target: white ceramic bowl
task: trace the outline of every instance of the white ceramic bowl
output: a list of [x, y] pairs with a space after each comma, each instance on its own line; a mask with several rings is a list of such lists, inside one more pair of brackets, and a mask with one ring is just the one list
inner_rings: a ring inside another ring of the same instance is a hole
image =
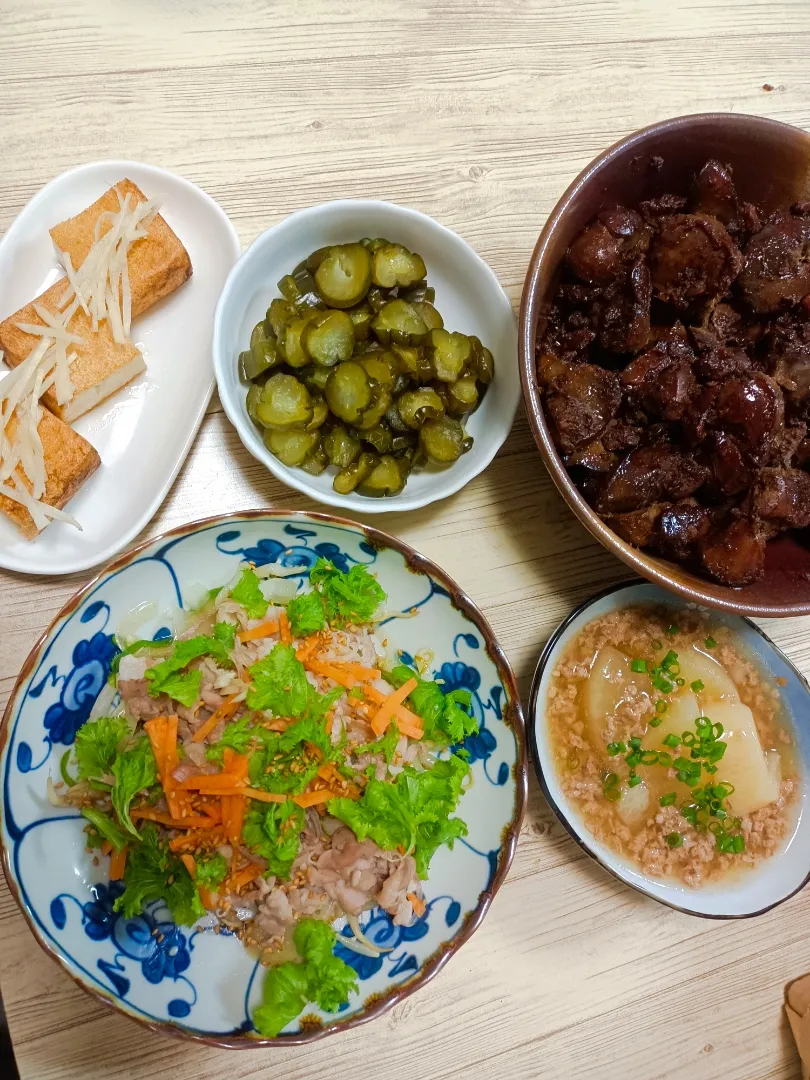
[[[223, 406], [246, 448], [281, 481], [323, 503], [366, 513], [413, 510], [455, 493], [486, 468], [509, 433], [520, 396], [516, 322], [511, 304], [493, 272], [469, 245], [456, 234], [420, 212], [377, 200], [342, 200], [298, 211], [260, 235], [231, 271], [220, 298], [215, 315], [213, 346], [214, 369]], [[426, 262], [428, 283], [436, 289], [436, 304], [448, 329], [476, 335], [494, 353], [496, 374], [478, 410], [467, 420], [466, 428], [474, 440], [473, 448], [449, 469], [429, 468], [413, 472], [402, 494], [378, 500], [357, 495], [341, 496], [331, 486], [336, 470], [331, 467], [316, 478], [298, 468], [285, 466], [265, 448], [259, 431], [248, 416], [246, 404], [247, 383], [239, 378], [238, 354], [247, 347], [252, 328], [263, 317], [272, 299], [279, 296], [277, 282], [315, 249], [327, 245], [355, 241], [366, 236], [383, 236], [418, 252]]]
[[694, 890], [677, 881], [649, 876], [593, 836], [573, 803], [564, 795], [554, 764], [544, 711], [551, 674], [567, 646], [586, 624], [615, 610], [635, 604], [666, 605], [673, 609], [673, 622], [677, 622], [677, 611], [690, 606], [655, 585], [639, 582], [616, 585], [577, 607], [552, 635], [538, 663], [531, 691], [527, 723], [534, 764], [543, 792], [563, 825], [580, 846], [609, 872], [637, 890], [658, 901], [686, 913], [714, 919], [746, 918], [762, 914], [797, 893], [810, 879], [810, 815], [804, 812], [810, 792], [810, 728], [806, 722], [810, 700], [810, 688], [801, 673], [751, 620], [730, 614], [700, 609], [707, 617], [732, 629], [743, 648], [766, 675], [784, 680], [781, 692], [794, 741], [800, 788], [799, 797], [791, 806], [792, 826], [780, 852], [731, 881], [711, 883]]

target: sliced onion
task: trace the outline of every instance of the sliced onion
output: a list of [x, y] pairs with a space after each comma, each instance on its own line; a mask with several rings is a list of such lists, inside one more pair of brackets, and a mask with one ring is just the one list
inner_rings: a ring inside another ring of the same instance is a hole
[[418, 610], [414, 608], [407, 611], [389, 611], [385, 610], [376, 612], [368, 621], [374, 623], [380, 623], [392, 618], [403, 619], [409, 619], [417, 616]]
[[62, 808], [70, 805], [64, 796], [58, 793], [50, 775], [47, 777], [47, 797], [49, 802], [52, 806]]
[[92, 722], [101, 716], [105, 716], [110, 715], [110, 711], [117, 693], [117, 689], [106, 682], [98, 694], [88, 718], [88, 722]]
[[393, 951], [393, 947], [380, 947], [373, 944], [363, 933], [360, 927], [358, 917], [347, 913], [347, 922], [354, 934], [356, 941], [363, 945], [368, 949], [372, 950], [374, 956]]
[[285, 578], [308, 573], [309, 567], [303, 565], [290, 567], [280, 565], [276, 563], [268, 563], [258, 567], [252, 567], [256, 576], [261, 579], [274, 578]]
[[260, 586], [260, 590], [265, 599], [273, 603], [285, 604], [292, 600], [298, 590], [297, 582], [287, 578], [270, 578], [261, 582]]
[[336, 931], [335, 935], [337, 942], [346, 948], [354, 952], [367, 957], [377, 958], [382, 954], [375, 948], [364, 945], [355, 938], [348, 938]]
[[137, 639], [140, 627], [157, 613], [157, 604], [152, 600], [145, 600], [138, 604], [123, 616], [116, 628], [115, 635], [119, 642], [126, 644]]

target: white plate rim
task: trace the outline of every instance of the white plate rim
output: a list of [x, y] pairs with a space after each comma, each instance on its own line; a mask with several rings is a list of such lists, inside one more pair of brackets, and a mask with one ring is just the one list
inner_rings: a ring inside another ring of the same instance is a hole
[[[241, 427], [243, 419], [230, 399], [224, 369], [225, 358], [218, 345], [225, 306], [235, 287], [235, 282], [240, 266], [255, 247], [268, 245], [279, 229], [290, 227], [291, 223], [320, 213], [339, 211], [343, 208], [361, 208], [392, 207], [407, 217], [429, 223], [431, 227], [447, 235], [453, 243], [460, 243], [483, 269], [496, 287], [510, 311], [517, 331], [517, 318], [509, 298], [494, 271], [476, 250], [454, 230], [421, 211], [389, 200], [361, 199], [334, 199], [299, 209], [257, 235], [232, 269], [224, 286], [215, 311], [213, 335], [213, 358], [215, 375], [223, 408], [246, 450], [284, 484], [323, 504], [336, 507], [347, 513], [356, 511], [373, 514], [411, 511], [452, 496], [485, 471], [503, 445], [512, 429], [522, 393], [519, 376], [515, 381], [512, 403], [508, 403], [505, 416], [510, 422], [502, 440], [494, 440], [481, 457], [476, 472], [469, 476], [458, 474], [455, 480], [439, 493], [428, 490], [421, 495], [408, 495], [406, 491], [391, 498], [371, 499], [353, 495], [343, 496], [330, 490], [316, 491], [305, 478], [306, 474], [280, 463], [268, 451], [267, 458], [242, 440]], [[442, 475], [452, 475], [449, 470]]]
[[[107, 561], [124, 549], [153, 518], [172, 486], [193, 444], [212, 397], [215, 381], [212, 370], [207, 391], [192, 421], [180, 455], [161, 486], [135, 522], [104, 548], [91, 555], [61, 562], [44, 561], [42, 565], [35, 560], [11, 556], [0, 548], [0, 567], [13, 572], [54, 577], [90, 569]], [[52, 188], [75, 176], [101, 168], [112, 168], [125, 172], [133, 168], [151, 173], [157, 178], [168, 176], [206, 203], [235, 241], [236, 262], [242, 257], [241, 242], [234, 226], [222, 207], [204, 190], [176, 172], [147, 163], [128, 159], [102, 159], [75, 166], [57, 175], [40, 188], [22, 208], [0, 240], [0, 253], [21, 231], [20, 220], [45, 200]]]

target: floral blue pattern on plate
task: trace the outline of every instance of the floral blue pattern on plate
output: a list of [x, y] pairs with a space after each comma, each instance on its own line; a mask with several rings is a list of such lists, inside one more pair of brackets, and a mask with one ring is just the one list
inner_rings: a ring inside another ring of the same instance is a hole
[[344, 570], [359, 562], [372, 568], [388, 594], [389, 612], [418, 612], [414, 618], [391, 618], [382, 625], [407, 662], [418, 650], [430, 649], [435, 658], [433, 676], [471, 691], [480, 733], [464, 742], [473, 763], [473, 782], [458, 808], [469, 827], [469, 836], [435, 855], [426, 887], [427, 912], [408, 928], [396, 927], [380, 908], [364, 914], [360, 924], [371, 939], [391, 951], [374, 960], [340, 946], [340, 955], [358, 971], [359, 990], [337, 1017], [313, 1009], [286, 1029], [281, 1041], [305, 1041], [374, 1016], [430, 977], [480, 922], [511, 861], [525, 801], [526, 772], [522, 718], [511, 671], [479, 612], [437, 568], [384, 534], [318, 515], [257, 512], [192, 524], [145, 545], [120, 559], [69, 603], [27, 661], [4, 715], [0, 764], [3, 780], [2, 836], [6, 874], [38, 939], [82, 986], [147, 1024], [230, 1045], [254, 1042], [250, 1014], [261, 998], [262, 970], [234, 936], [175, 926], [162, 902], [150, 903], [139, 917], [127, 919], [112, 910], [120, 885], [108, 882], [108, 859], [95, 860], [84, 848], [83, 819], [72, 810], [53, 807], [47, 799], [47, 775], [58, 778], [60, 758], [85, 720], [106, 680], [116, 650], [112, 635], [122, 618], [146, 598], [157, 604], [139, 634], [166, 637], [179, 607], [192, 606], [202, 590], [231, 579], [241, 562], [304, 569], [325, 556]]

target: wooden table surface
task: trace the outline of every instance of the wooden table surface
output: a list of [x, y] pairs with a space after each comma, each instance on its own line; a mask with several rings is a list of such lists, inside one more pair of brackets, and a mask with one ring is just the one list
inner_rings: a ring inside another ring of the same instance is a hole
[[[810, 12], [806, 0], [740, 3], [715, 0], [310, 0], [305, 4], [235, 0], [0, 0], [0, 228], [5, 229], [42, 183], [79, 162], [122, 156], [174, 169], [206, 189], [229, 213], [244, 243], [295, 209], [343, 196], [383, 198], [416, 207], [461, 233], [492, 266], [517, 307], [530, 252], [545, 218], [572, 177], [605, 146], [632, 130], [670, 115], [709, 110], [752, 112], [810, 126]], [[810, 891], [755, 921], [711, 923], [669, 911], [612, 880], [576, 847], [550, 812], [532, 779], [531, 799], [514, 865], [483, 926], [433, 983], [369, 1026], [299, 1049], [227, 1053], [152, 1035], [84, 995], [37, 947], [3, 882], [0, 886], [0, 981], [22, 1080], [85, 1080], [151, 1077], [375, 1080], [381, 1073], [419, 1078], [497, 1077], [747, 1080], [797, 1077], [800, 1069], [781, 1009], [784, 983], [810, 968]], [[474, 597], [491, 621], [526, 691], [534, 663], [550, 631], [578, 601], [627, 572], [577, 524], [551, 485], [522, 415], [492, 467], [457, 496], [418, 512], [373, 518], [438, 561]], [[215, 398], [188, 460], [146, 536], [208, 513], [268, 505], [307, 509], [315, 505], [276, 481], [247, 455]], [[90, 576], [36, 579], [0, 572], [0, 710], [28, 650], [65, 600]], [[810, 618], [769, 623], [768, 632], [810, 674]]]

